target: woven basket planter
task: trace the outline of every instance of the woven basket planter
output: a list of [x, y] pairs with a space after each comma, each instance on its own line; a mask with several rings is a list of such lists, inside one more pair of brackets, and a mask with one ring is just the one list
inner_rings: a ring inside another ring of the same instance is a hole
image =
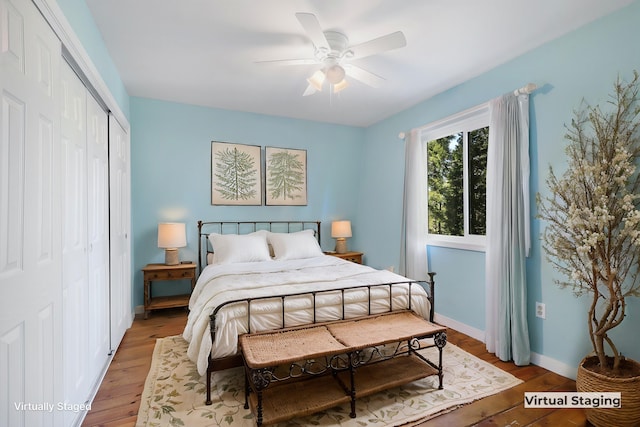
[[[613, 426], [622, 427], [635, 427], [640, 426], [640, 376], [628, 378], [616, 378], [596, 373], [583, 367], [586, 358], [580, 362], [577, 374], [576, 383], [577, 392], [620, 392], [622, 400], [621, 403], [621, 408], [590, 408], [585, 410], [588, 421], [597, 427], [609, 427]], [[627, 361], [637, 365], [640, 365], [633, 360], [627, 359]]]

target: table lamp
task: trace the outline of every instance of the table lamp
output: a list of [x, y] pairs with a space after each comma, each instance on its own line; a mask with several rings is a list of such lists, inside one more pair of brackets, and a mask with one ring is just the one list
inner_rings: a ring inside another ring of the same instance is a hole
[[165, 265], [179, 265], [179, 259], [178, 248], [186, 246], [186, 228], [184, 223], [158, 223], [158, 248], [165, 248]]
[[351, 222], [347, 220], [337, 221], [332, 222], [331, 232], [331, 236], [336, 239], [336, 245], [335, 249], [336, 253], [342, 254], [347, 252], [346, 238], [352, 237]]

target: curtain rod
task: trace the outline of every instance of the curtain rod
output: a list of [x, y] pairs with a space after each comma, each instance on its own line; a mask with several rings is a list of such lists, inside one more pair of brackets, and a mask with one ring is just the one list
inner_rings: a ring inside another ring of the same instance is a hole
[[[513, 95], [529, 94], [533, 93], [538, 87], [535, 83], [529, 83], [524, 86], [513, 91]], [[406, 134], [405, 132], [401, 132], [398, 134], [398, 138], [404, 140]]]
[[532, 83], [528, 83], [528, 84], [518, 89], [514, 90], [514, 95], [526, 94], [530, 94], [535, 91], [538, 87], [536, 84]]

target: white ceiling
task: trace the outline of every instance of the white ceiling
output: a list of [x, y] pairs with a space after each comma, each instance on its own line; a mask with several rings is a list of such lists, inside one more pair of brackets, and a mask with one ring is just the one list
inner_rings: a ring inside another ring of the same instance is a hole
[[[367, 126], [407, 108], [630, 3], [631, 0], [272, 0], [86, 0], [129, 95], [226, 109], [358, 126]], [[352, 46], [399, 30], [406, 34], [407, 47], [352, 61], [357, 65], [386, 79], [382, 87], [375, 89], [352, 80], [349, 87], [337, 95], [330, 95], [328, 89], [305, 98], [306, 79], [319, 67], [311, 65], [285, 66], [258, 64], [254, 61], [313, 57], [313, 46], [295, 16], [296, 11], [316, 14], [323, 30], [337, 30], [346, 33]]]

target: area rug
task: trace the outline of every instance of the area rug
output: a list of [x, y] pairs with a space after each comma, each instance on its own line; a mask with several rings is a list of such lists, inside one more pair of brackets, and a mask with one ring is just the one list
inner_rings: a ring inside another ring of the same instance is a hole
[[[448, 343], [443, 351], [444, 379], [444, 390], [437, 390], [437, 376], [430, 377], [357, 400], [357, 418], [349, 418], [350, 409], [348, 404], [284, 423], [278, 426], [331, 426], [360, 427], [372, 424], [383, 426], [397, 426], [424, 421], [468, 403], [512, 387], [523, 382], [510, 374]], [[150, 370], [143, 391], [136, 426], [185, 426], [192, 427], [217, 426], [250, 427], [255, 426], [255, 419], [249, 410], [244, 409], [244, 381], [242, 368], [234, 368], [214, 373], [212, 380], [212, 406], [204, 405], [206, 387], [205, 378], [199, 375], [195, 365], [186, 355], [187, 342], [180, 336], [157, 339]], [[433, 360], [437, 360], [437, 349], [420, 350]]]

